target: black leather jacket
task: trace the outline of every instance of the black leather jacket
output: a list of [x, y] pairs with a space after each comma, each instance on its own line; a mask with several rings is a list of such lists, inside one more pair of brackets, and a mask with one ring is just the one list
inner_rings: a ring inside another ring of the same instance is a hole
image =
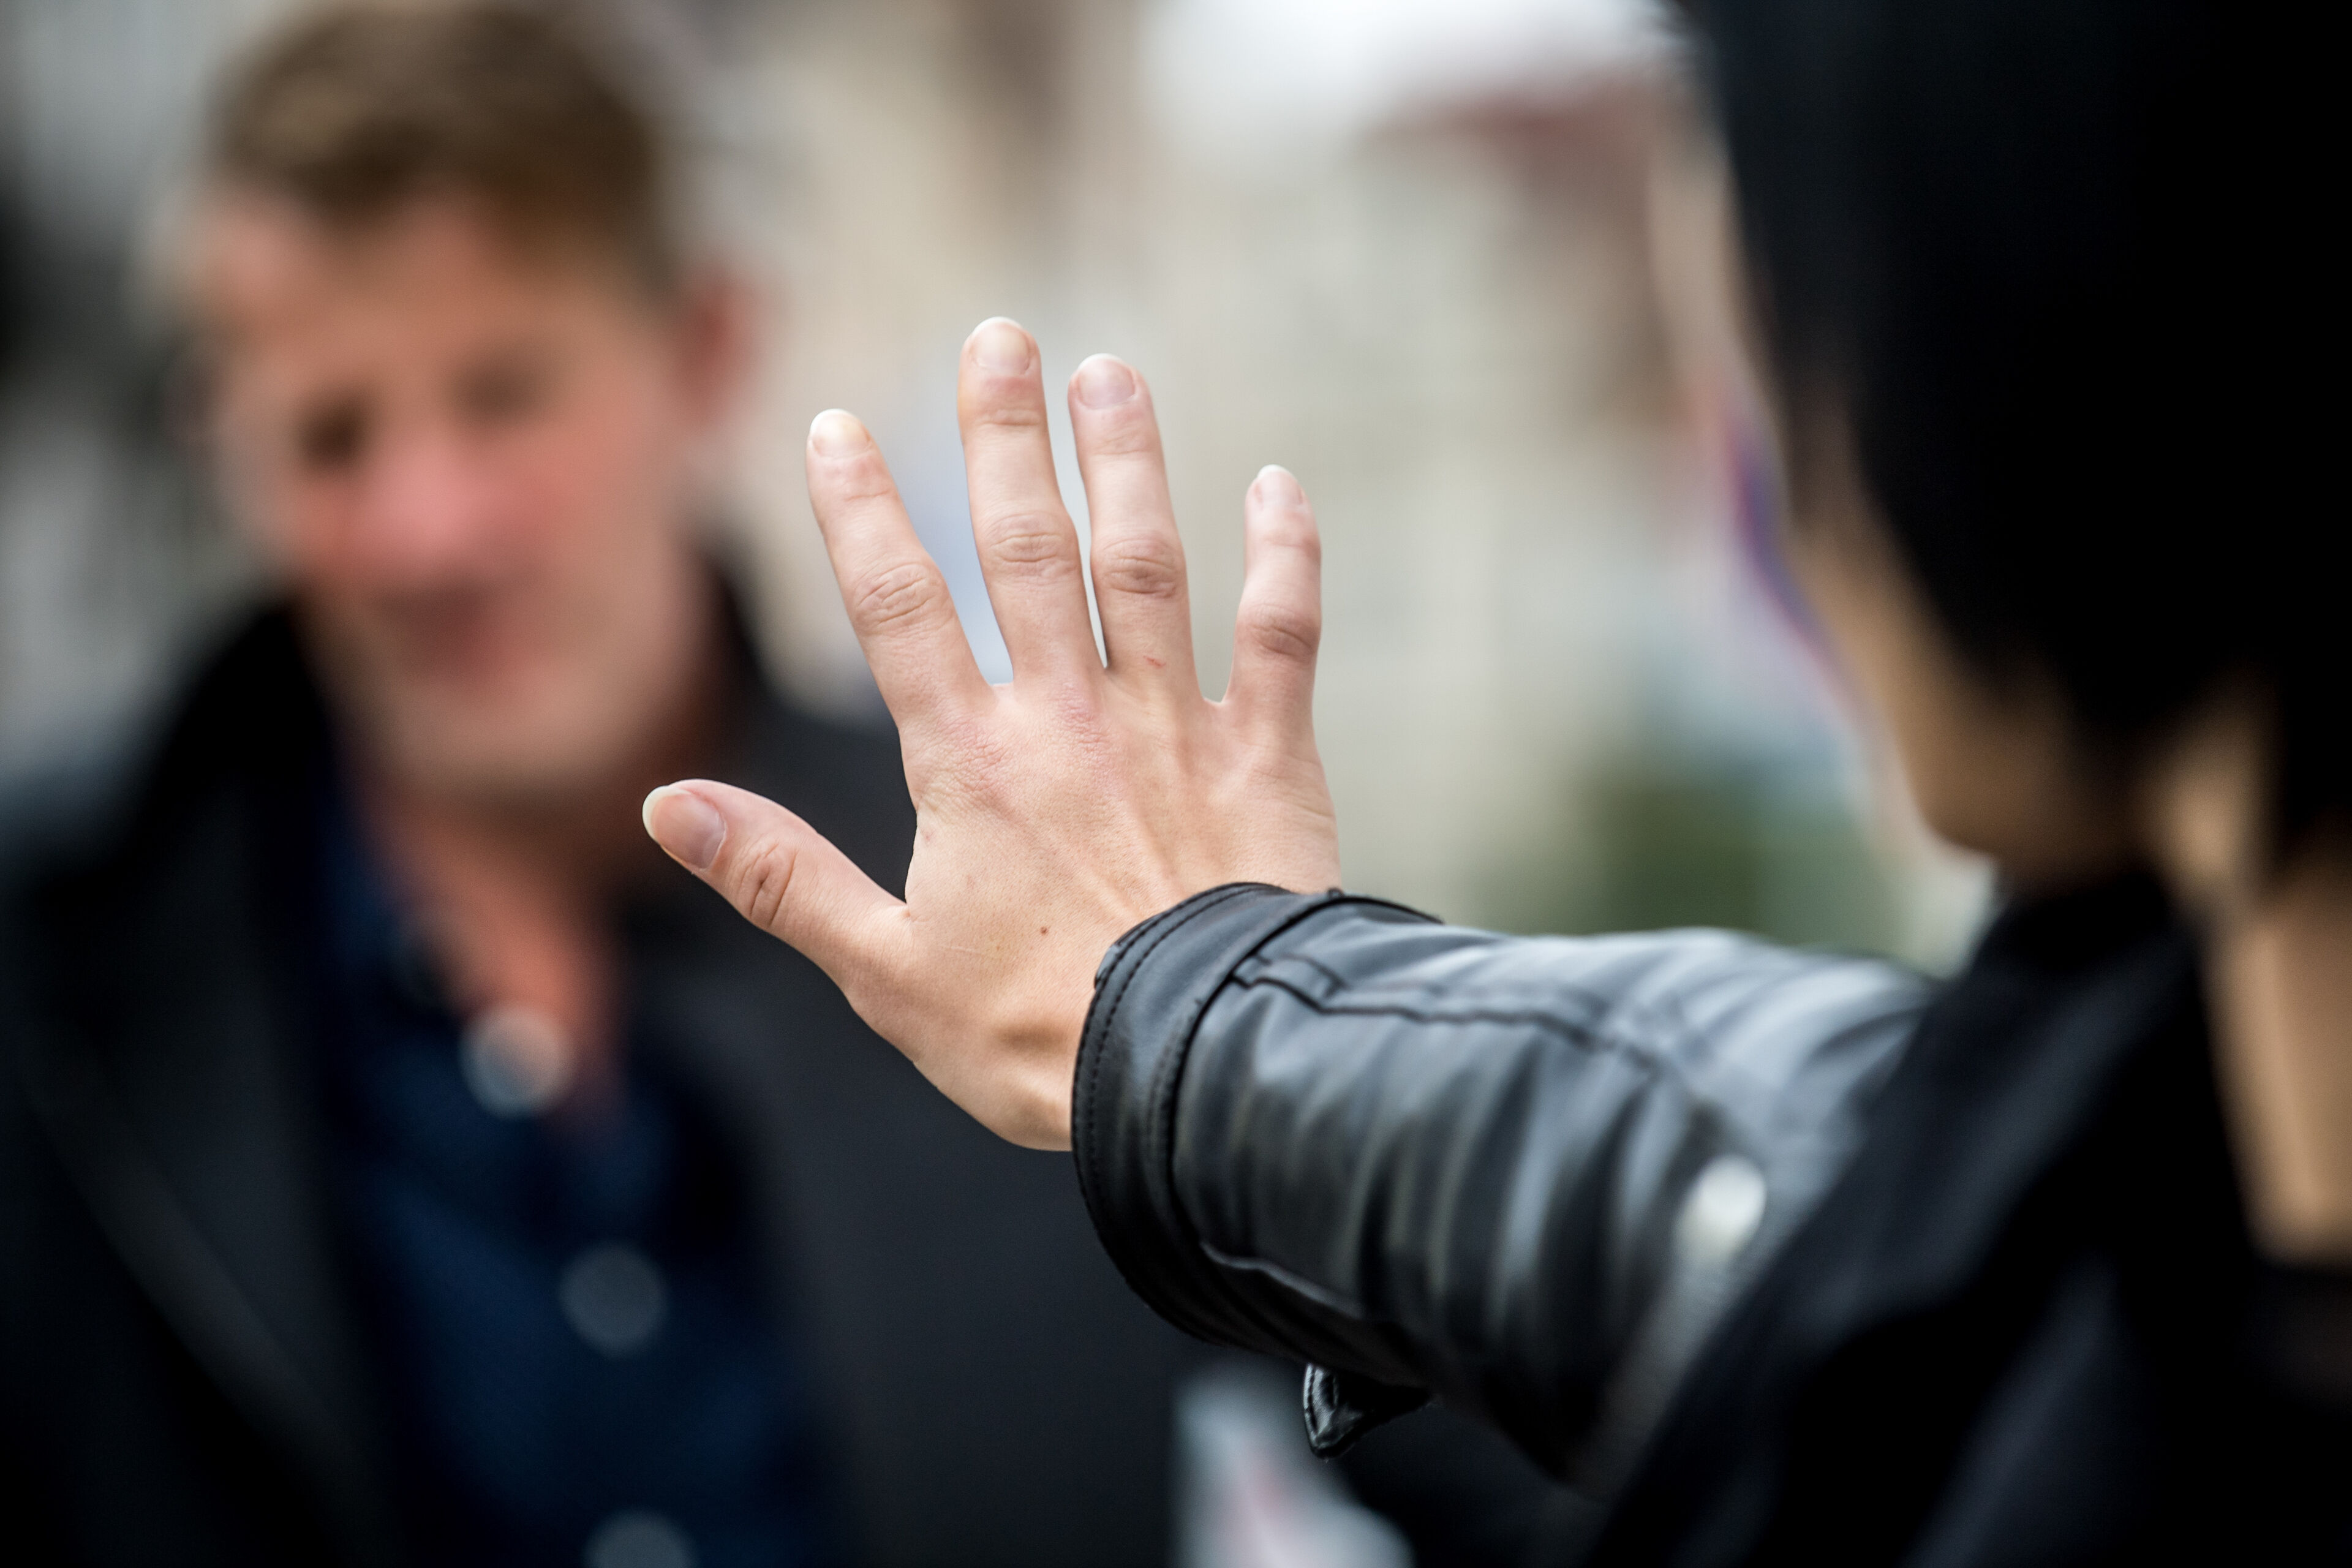
[[2194, 1542], [2241, 1559], [2251, 1546], [2324, 1553], [2352, 1546], [2344, 1282], [2264, 1267], [2248, 1244], [2213, 1087], [2194, 948], [2151, 884], [2137, 878], [2004, 915], [1962, 981], [1939, 994], [1896, 967], [1696, 931], [1582, 940], [1519, 940], [1444, 927], [1391, 904], [1237, 885], [1205, 893], [1130, 931], [1105, 958], [1076, 1073], [1073, 1131], [1080, 1184], [1101, 1237], [1132, 1287], [1192, 1333], [1307, 1361], [1309, 1436], [1323, 1453], [1432, 1396], [1497, 1424], [1543, 1465], [1609, 1501], [1594, 1554], [1612, 1562], [2083, 1562]]

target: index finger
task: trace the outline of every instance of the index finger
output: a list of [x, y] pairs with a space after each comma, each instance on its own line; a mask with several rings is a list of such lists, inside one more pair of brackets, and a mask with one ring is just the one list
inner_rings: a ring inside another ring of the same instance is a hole
[[991, 695], [971, 653], [944, 577], [916, 535], [878, 447], [858, 419], [838, 409], [820, 414], [810, 428], [806, 462], [811, 499], [851, 624], [888, 708], [903, 731], [920, 729], [956, 710], [967, 710]]

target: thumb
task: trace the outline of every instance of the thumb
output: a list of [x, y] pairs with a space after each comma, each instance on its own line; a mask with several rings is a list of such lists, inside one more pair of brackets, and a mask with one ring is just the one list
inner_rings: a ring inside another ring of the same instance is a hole
[[642, 817], [648, 833], [668, 854], [724, 896], [745, 919], [803, 953], [846, 989], [878, 960], [888, 920], [904, 906], [875, 882], [840, 850], [796, 815], [751, 792], [710, 781], [692, 780], [656, 788], [645, 800]]

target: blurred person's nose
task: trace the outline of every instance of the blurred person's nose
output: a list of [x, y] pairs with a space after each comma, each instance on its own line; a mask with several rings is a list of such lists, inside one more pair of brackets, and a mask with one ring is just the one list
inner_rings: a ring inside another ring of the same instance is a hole
[[394, 592], [427, 593], [475, 585], [498, 574], [511, 548], [506, 493], [494, 452], [453, 422], [422, 422], [385, 434], [363, 477], [354, 519], [353, 552], [379, 589]]

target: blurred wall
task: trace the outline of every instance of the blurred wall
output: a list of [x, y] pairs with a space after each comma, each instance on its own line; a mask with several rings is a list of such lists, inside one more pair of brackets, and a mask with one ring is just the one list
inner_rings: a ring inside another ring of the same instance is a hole
[[[824, 570], [800, 474], [801, 432], [822, 407], [855, 408], [880, 436], [924, 534], [948, 567], [984, 667], [1004, 673], [966, 531], [951, 388], [959, 343], [984, 315], [1017, 316], [1042, 342], [1050, 386], [1098, 349], [1128, 356], [1152, 380], [1188, 547], [1204, 685], [1222, 689], [1239, 578], [1239, 497], [1260, 464], [1287, 464], [1314, 495], [1326, 536], [1327, 635], [1318, 710], [1350, 882], [1460, 920], [1542, 930], [1706, 921], [1946, 960], [1976, 919], [1981, 877], [1926, 846], [1846, 728], [1836, 689], [1755, 560], [1738, 408], [1686, 251], [1722, 244], [1706, 144], [1657, 23], [1628, 0], [1387, 0], [1356, 8], [1325, 0], [618, 0], [604, 8], [693, 128], [713, 243], [757, 281], [768, 304], [765, 369], [725, 481], [779, 672], [811, 702], [853, 710], [874, 700]], [[171, 426], [170, 334], [139, 280], [214, 62], [280, 6], [264, 0], [8, 0], [0, 8], [0, 213], [5, 220], [8, 320], [0, 424], [0, 760], [55, 746], [149, 692], [191, 632], [251, 583]]]
[[172, 364], [164, 325], [144, 303], [137, 275], [145, 238], [213, 58], [268, 5], [236, 0], [0, 0], [0, 766], [85, 741], [154, 689], [190, 625], [236, 593], [247, 574], [172, 436]]

